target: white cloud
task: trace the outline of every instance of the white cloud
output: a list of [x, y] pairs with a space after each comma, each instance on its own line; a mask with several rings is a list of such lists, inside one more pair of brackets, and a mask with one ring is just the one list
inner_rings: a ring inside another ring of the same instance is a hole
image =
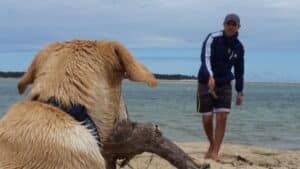
[[178, 38], [174, 37], [170, 37], [161, 35], [155, 35], [143, 34], [145, 35], [140, 35], [135, 39], [137, 40], [136, 44], [132, 44], [129, 46], [142, 47], [146, 47], [144, 46], [151, 47], [168, 47], [177, 46], [188, 47], [190, 44], [183, 39]]
[[[277, 44], [276, 37], [285, 43], [279, 45], [289, 47], [299, 45], [293, 39], [299, 39], [300, 21], [300, 11], [296, 10], [300, 3], [298, 0], [291, 0], [287, 1], [279, 0], [260, 0], [244, 1], [228, 0], [224, 1], [214, 0], [209, 1], [189, 0], [184, 1], [174, 0], [83, 0], [79, 1], [69, 0], [31, 0], [25, 1], [11, 0], [9, 1], [0, 1], [0, 20], [2, 21], [0, 29], [0, 44], [6, 44], [6, 48], [14, 49], [14, 44], [22, 48], [22, 43], [27, 46], [39, 46], [50, 41], [53, 41], [78, 38], [89, 39], [115, 39], [137, 47], [159, 46], [178, 47], [198, 47], [202, 42], [205, 36], [210, 32], [222, 29], [222, 22], [225, 14], [231, 12], [235, 12], [240, 15], [242, 24], [241, 33], [241, 37], [246, 41], [249, 46], [258, 47], [273, 47]], [[4, 50], [1, 46], [0, 50]]]
[[294, 0], [290, 1], [292, 0], [269, 0], [269, 4], [268, 2], [267, 7], [276, 9], [289, 10], [298, 10], [300, 5], [300, 1]]

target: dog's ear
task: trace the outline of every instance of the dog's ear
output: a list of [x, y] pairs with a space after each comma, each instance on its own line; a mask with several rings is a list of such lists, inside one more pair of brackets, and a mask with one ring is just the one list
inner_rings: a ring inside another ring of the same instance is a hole
[[140, 82], [144, 82], [148, 84], [148, 86], [153, 87], [157, 86], [157, 80], [154, 76], [145, 66], [138, 62], [124, 46], [117, 42], [113, 42], [114, 49], [116, 54], [117, 54], [120, 59], [121, 63], [123, 66], [127, 75], [130, 80]]
[[26, 90], [27, 86], [27, 85], [32, 84], [36, 76], [36, 73], [39, 66], [45, 58], [50, 52], [52, 49], [53, 51], [53, 47], [56, 47], [58, 43], [54, 43], [47, 45], [45, 48], [38, 52], [32, 62], [27, 71], [22, 77], [18, 84], [18, 90], [19, 94], [21, 94]]
[[36, 71], [37, 63], [40, 59], [41, 55], [37, 54], [26, 72], [25, 73], [21, 79], [18, 84], [18, 88], [19, 94], [23, 94], [23, 93], [26, 89], [29, 84], [33, 83], [35, 77]]

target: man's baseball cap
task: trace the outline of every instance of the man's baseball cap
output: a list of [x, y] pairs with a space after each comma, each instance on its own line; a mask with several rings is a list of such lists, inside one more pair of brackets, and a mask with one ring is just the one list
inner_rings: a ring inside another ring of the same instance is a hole
[[224, 24], [230, 22], [228, 21], [233, 21], [237, 24], [240, 25], [240, 19], [238, 15], [233, 13], [229, 13], [231, 14], [227, 14], [224, 20]]

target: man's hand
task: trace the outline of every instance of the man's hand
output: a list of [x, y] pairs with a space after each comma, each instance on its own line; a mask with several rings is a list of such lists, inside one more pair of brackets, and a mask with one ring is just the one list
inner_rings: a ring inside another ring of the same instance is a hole
[[208, 80], [208, 86], [210, 90], [214, 90], [215, 86], [215, 81], [213, 77], [211, 75]]
[[238, 92], [236, 98], [236, 105], [241, 105], [243, 101], [243, 93], [242, 92]]

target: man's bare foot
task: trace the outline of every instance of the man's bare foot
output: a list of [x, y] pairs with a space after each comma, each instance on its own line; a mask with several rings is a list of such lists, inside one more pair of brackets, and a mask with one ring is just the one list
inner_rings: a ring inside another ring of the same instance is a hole
[[210, 158], [215, 161], [218, 162], [220, 161], [217, 153], [213, 153], [212, 151]]
[[212, 158], [211, 157], [213, 149], [213, 147], [214, 146], [210, 145], [208, 150], [205, 156], [203, 157], [206, 159]]

